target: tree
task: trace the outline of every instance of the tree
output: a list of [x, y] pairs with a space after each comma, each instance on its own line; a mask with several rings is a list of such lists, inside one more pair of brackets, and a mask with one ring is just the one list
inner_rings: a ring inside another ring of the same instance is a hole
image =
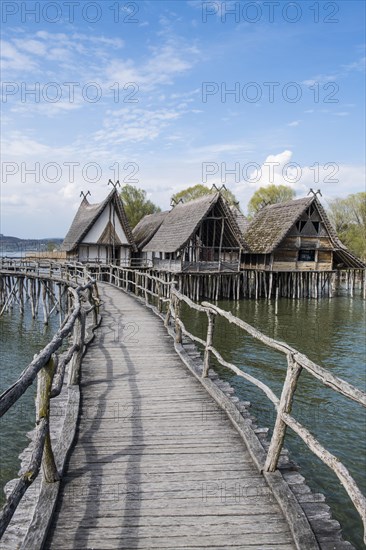
[[260, 210], [264, 207], [270, 204], [274, 204], [283, 202], [294, 199], [295, 195], [295, 191], [291, 187], [284, 185], [276, 185], [272, 184], [267, 186], [259, 188], [253, 195], [250, 200], [248, 204], [248, 216], [252, 217]]
[[[185, 203], [209, 194], [213, 193], [215, 191], [202, 184], [197, 184], [197, 185], [189, 187], [179, 192], [172, 196], [172, 200], [176, 202], [181, 200]], [[239, 203], [238, 202], [234, 194], [229, 190], [225, 188], [222, 192], [223, 197], [225, 198], [230, 205]]]
[[47, 251], [52, 252], [57, 249], [58, 249], [58, 247], [55, 242], [51, 241], [50, 241], [48, 242], [47, 243]]
[[328, 215], [339, 237], [346, 246], [357, 256], [366, 260], [366, 192], [357, 193], [349, 195], [345, 198], [337, 198], [330, 201], [329, 204]]
[[139, 221], [146, 215], [156, 213], [162, 210], [152, 202], [146, 199], [146, 191], [135, 187], [131, 185], [127, 184], [122, 189], [120, 196], [130, 225], [132, 229], [136, 226]]

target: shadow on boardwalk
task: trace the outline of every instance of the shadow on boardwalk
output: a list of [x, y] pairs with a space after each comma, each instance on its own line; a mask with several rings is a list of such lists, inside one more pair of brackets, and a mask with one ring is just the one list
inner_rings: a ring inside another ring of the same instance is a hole
[[[104, 326], [108, 328], [100, 332], [83, 361], [81, 386], [82, 404], [77, 437], [63, 482], [53, 525], [45, 548], [65, 549], [76, 548], [110, 549], [135, 548], [253, 548], [286, 550], [295, 548], [289, 528], [276, 501], [263, 478], [257, 471], [243, 442], [229, 421], [180, 361], [164, 328], [155, 315], [132, 298], [113, 287], [101, 284], [100, 289], [104, 307]], [[139, 328], [133, 334], [127, 331], [124, 338], [115, 338], [119, 323]]]

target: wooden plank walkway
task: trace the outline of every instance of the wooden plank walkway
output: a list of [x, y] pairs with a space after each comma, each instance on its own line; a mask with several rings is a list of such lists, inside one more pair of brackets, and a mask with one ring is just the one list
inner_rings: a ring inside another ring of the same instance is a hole
[[100, 283], [100, 292], [103, 303], [103, 324], [83, 361], [81, 387], [82, 401], [77, 438], [61, 488], [54, 520], [45, 547], [49, 549], [172, 549], [225, 548], [286, 550], [295, 548], [292, 536], [278, 504], [262, 476], [258, 473], [242, 440], [221, 410], [183, 364], [174, 349], [171, 338], [157, 317], [133, 298], [112, 286]]

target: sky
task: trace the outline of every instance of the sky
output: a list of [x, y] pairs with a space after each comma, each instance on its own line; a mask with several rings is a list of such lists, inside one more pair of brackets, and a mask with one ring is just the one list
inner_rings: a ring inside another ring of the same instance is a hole
[[24, 238], [64, 237], [80, 202], [80, 193], [90, 191], [89, 202], [101, 202], [111, 189], [108, 181], [132, 184], [147, 191], [147, 197], [163, 209], [169, 209], [172, 194], [198, 183], [227, 187], [236, 195], [245, 214], [250, 197], [259, 187], [273, 183], [290, 185], [299, 197], [307, 195], [310, 189], [321, 189], [323, 204], [334, 198], [365, 190], [365, 3], [361, 1], [252, 1], [150, 0], [128, 1], [1, 1], [2, 34], [1, 49], [2, 78], [1, 97], [1, 233]]

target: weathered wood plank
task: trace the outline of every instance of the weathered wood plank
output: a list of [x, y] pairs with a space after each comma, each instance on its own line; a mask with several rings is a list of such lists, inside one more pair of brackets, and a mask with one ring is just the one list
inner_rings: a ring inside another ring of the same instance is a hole
[[132, 322], [138, 325], [137, 342], [108, 340], [106, 333], [101, 330], [90, 347], [91, 352], [83, 362], [81, 373], [81, 412], [76, 443], [70, 458], [67, 474], [61, 484], [59, 501], [53, 526], [46, 543], [46, 548], [78, 547], [113, 548], [236, 548], [295, 548], [291, 533], [280, 508], [263, 477], [254, 465], [247, 449], [225, 414], [212, 400], [200, 384], [185, 368], [177, 356], [165, 329], [155, 316], [130, 297], [110, 286], [101, 285], [100, 294], [104, 304], [104, 325], [109, 327]]

